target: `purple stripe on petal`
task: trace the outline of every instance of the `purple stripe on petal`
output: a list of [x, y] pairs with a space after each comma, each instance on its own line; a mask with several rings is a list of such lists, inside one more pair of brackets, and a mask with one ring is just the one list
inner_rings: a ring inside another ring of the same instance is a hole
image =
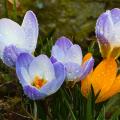
[[29, 86], [25, 86], [23, 87], [25, 95], [27, 95], [30, 99], [35, 100], [43, 99], [46, 95], [45, 94], [40, 92], [38, 89], [33, 86], [27, 85]]
[[23, 67], [27, 69], [28, 69], [28, 68], [30, 64], [33, 60], [34, 58], [31, 54], [27, 53], [21, 53], [18, 57], [17, 61], [16, 62], [16, 67], [20, 68]]
[[55, 73], [56, 79], [53, 80], [44, 85], [40, 90], [40, 92], [45, 94], [50, 95], [54, 93], [60, 88], [63, 83], [65, 79], [66, 74], [64, 66], [60, 63], [59, 64], [58, 62], [54, 64]]
[[67, 38], [63, 36], [64, 37], [60, 37], [56, 42], [55, 45], [59, 46], [62, 50], [66, 53], [67, 50], [73, 45], [71, 41]]
[[51, 55], [50, 59], [52, 63], [54, 63], [58, 61], [52, 56]]
[[89, 73], [92, 69], [94, 65], [94, 59], [91, 57], [89, 60], [82, 65], [82, 72], [80, 76], [80, 80], [83, 80]]
[[20, 82], [22, 85], [23, 86], [29, 83], [27, 82], [31, 80], [29, 79], [30, 80], [26, 79], [29, 77], [28, 71], [28, 68], [34, 57], [31, 55], [27, 53], [21, 53], [18, 57], [16, 63], [16, 72]]
[[12, 45], [5, 47], [4, 51], [3, 52], [3, 62], [7, 65], [11, 67], [15, 67], [16, 62], [17, 58], [22, 51], [23, 50], [19, 49]]

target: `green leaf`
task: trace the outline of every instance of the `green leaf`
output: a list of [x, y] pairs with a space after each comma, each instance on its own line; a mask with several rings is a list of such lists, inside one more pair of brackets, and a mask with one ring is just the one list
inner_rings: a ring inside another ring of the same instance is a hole
[[99, 114], [97, 118], [97, 120], [105, 120], [105, 107], [103, 105], [103, 107]]
[[120, 115], [120, 107], [118, 110], [113, 113], [110, 119], [111, 120], [118, 120], [118, 118]]
[[91, 85], [91, 91], [88, 95], [87, 105], [86, 114], [86, 120], [94, 120], [94, 116], [95, 104], [95, 97], [93, 87]]
[[76, 120], [76, 118], [69, 103], [63, 90], [61, 88], [60, 92], [61, 90], [61, 94], [69, 110], [71, 114], [72, 120]]

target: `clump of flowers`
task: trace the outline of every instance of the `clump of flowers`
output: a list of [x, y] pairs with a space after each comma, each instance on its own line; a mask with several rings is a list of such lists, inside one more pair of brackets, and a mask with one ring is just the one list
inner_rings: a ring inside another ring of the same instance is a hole
[[15, 67], [17, 75], [26, 95], [31, 99], [34, 100], [42, 99], [49, 95], [53, 94], [54, 93], [60, 88], [63, 83], [65, 79], [76, 82], [84, 78], [91, 70], [93, 66], [94, 62], [93, 58], [92, 57], [87, 61], [84, 63], [82, 63], [82, 52], [80, 46], [76, 45], [73, 45], [71, 41], [68, 38], [62, 37], [56, 42], [52, 49], [52, 54], [50, 59], [45, 55], [39, 55], [38, 57], [34, 57], [32, 54], [35, 50], [37, 42], [38, 34], [38, 24], [37, 19], [35, 15], [32, 11], [27, 11], [24, 18], [21, 26], [15, 22], [11, 20], [6, 18], [0, 19], [0, 56], [4, 63], [9, 66], [11, 67]]
[[104, 59], [97, 65], [95, 69], [93, 69], [94, 61], [93, 57], [92, 57], [91, 53], [86, 54], [83, 58], [82, 51], [80, 46], [71, 42], [68, 38], [64, 37], [59, 38], [56, 42], [51, 51], [51, 55], [50, 59], [45, 55], [40, 55], [35, 58], [32, 54], [35, 50], [37, 42], [38, 34], [38, 24], [37, 19], [35, 15], [32, 11], [27, 11], [24, 18], [21, 26], [15, 22], [9, 19], [4, 18], [0, 20], [0, 57], [6, 65], [16, 68], [16, 72], [25, 94], [31, 99], [34, 100], [42, 99], [56, 92], [61, 86], [64, 82], [65, 79], [68, 82], [73, 82], [73, 84], [81, 80], [81, 90], [83, 95], [87, 97], [87, 96], [91, 90], [91, 85], [92, 85], [95, 95], [99, 94], [96, 100], [96, 103], [101, 102], [106, 100], [120, 91], [120, 75], [117, 75], [118, 70], [117, 67], [116, 59], [120, 54], [120, 9], [116, 8], [111, 10], [109, 10], [102, 14], [98, 19], [96, 25], [96, 33], [97, 39], [101, 53]]
[[[91, 85], [92, 85], [95, 95], [99, 94], [96, 100], [96, 103], [104, 101], [116, 94], [120, 92], [120, 75], [117, 75], [118, 70], [116, 60], [115, 60], [120, 54], [120, 27], [120, 9], [116, 8], [111, 10], [109, 10], [102, 14], [98, 19], [96, 25], [96, 34], [101, 53], [104, 59], [97, 65], [95, 69], [91, 71], [89, 75], [82, 81], [81, 90], [83, 94], [83, 95], [87, 97], [88, 94], [91, 90]], [[87, 55], [86, 58], [87, 60]]]

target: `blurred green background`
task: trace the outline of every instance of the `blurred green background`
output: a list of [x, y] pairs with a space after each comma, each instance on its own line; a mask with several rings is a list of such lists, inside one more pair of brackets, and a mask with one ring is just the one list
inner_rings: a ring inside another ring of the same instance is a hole
[[[111, 9], [116, 7], [119, 8], [120, 6], [120, 0], [15, 0], [0, 0], [0, 18], [6, 17], [11, 19], [21, 24], [24, 16], [27, 10], [33, 10], [36, 15], [38, 19], [39, 25], [39, 30], [40, 28], [39, 35], [37, 48], [35, 54], [35, 55], [39, 55], [41, 53], [45, 53], [50, 56], [50, 50], [52, 45], [58, 37], [65, 36], [69, 38], [75, 43], [79, 44], [82, 48], [84, 50], [83, 54], [85, 54], [88, 50], [92, 52], [96, 60], [96, 63], [100, 61], [100, 55], [97, 43], [96, 44], [95, 29], [95, 24], [97, 19], [99, 15], [108, 9]], [[6, 66], [0, 60], [0, 120], [23, 120], [32, 119], [28, 117], [24, 117], [30, 115], [26, 111], [30, 112], [30, 108], [25, 108], [24, 110], [24, 104], [26, 107], [30, 103], [32, 104], [23, 94], [22, 89], [18, 82], [17, 78], [15, 74], [15, 70], [11, 69]], [[44, 120], [47, 119], [45, 113], [42, 113], [44, 117], [40, 119]], [[45, 107], [44, 105], [44, 101], [41, 101], [40, 104]], [[42, 109], [41, 105], [39, 109]]]

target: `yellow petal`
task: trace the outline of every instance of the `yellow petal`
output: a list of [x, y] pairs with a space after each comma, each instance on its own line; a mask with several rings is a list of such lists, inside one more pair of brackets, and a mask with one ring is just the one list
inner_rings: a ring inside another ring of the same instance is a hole
[[117, 67], [117, 65], [115, 59], [111, 58], [106, 58], [108, 59], [104, 59], [95, 69], [93, 73], [91, 78], [92, 86], [93, 86], [95, 95], [100, 91], [100, 93], [97, 99], [97, 101], [98, 101], [100, 97], [107, 93], [111, 87], [116, 77]]
[[[91, 70], [91, 72], [87, 75], [85, 79], [81, 81], [81, 91], [84, 96], [87, 96], [87, 94], [90, 90], [91, 86], [91, 78], [90, 80], [92, 73], [93, 70]], [[83, 63], [90, 59], [92, 56], [92, 54], [91, 53], [87, 53], [84, 57], [83, 59]]]
[[112, 85], [108, 92], [105, 94], [103, 94], [105, 95], [100, 98], [99, 99], [97, 102], [102, 101], [104, 101], [116, 94], [120, 92], [120, 74], [115, 80]]
[[83, 95], [83, 96], [87, 97], [87, 95], [89, 92], [91, 88], [91, 77], [93, 72], [91, 71], [84, 80], [81, 81], [81, 92]]
[[83, 63], [89, 60], [92, 56], [92, 54], [91, 53], [87, 53], [84, 57], [83, 59]]

